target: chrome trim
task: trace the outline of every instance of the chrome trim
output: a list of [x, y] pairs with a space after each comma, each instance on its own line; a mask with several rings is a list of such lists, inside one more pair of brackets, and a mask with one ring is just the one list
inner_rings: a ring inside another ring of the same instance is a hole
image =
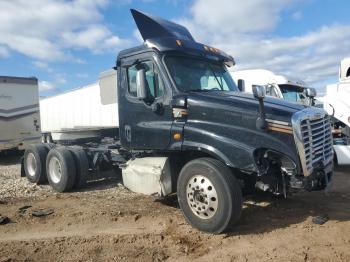
[[270, 119], [266, 119], [267, 122], [274, 124], [286, 126], [290, 126], [292, 125], [288, 122], [281, 121], [277, 120]]
[[323, 109], [313, 108], [307, 108], [293, 114], [292, 119], [293, 134], [300, 159], [304, 176], [308, 176], [312, 174], [314, 170], [313, 164], [322, 161], [324, 166], [328, 165], [333, 159], [333, 150], [332, 145], [333, 145], [330, 122], [329, 116], [327, 114]]

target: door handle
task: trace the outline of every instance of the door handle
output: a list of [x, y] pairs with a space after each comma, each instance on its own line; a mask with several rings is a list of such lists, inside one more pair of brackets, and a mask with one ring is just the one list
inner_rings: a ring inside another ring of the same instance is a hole
[[131, 142], [131, 127], [129, 125], [125, 125], [125, 135], [127, 142]]

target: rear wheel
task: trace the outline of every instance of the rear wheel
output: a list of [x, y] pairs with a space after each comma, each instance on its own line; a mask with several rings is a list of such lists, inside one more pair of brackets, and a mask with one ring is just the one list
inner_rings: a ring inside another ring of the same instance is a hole
[[40, 184], [46, 182], [47, 182], [46, 169], [46, 160], [48, 152], [48, 149], [42, 144], [37, 144], [35, 145], [29, 145], [26, 150], [24, 154], [24, 171], [27, 178], [30, 182]]
[[86, 184], [89, 173], [89, 165], [87, 157], [85, 152], [82, 148], [78, 147], [70, 147], [69, 150], [72, 154], [75, 163], [76, 169], [76, 176], [73, 188], [83, 188]]
[[180, 207], [187, 221], [193, 226], [203, 231], [217, 234], [223, 232], [230, 226], [238, 221], [240, 217], [242, 208], [242, 193], [238, 182], [228, 167], [220, 161], [209, 158], [201, 158], [189, 162], [184, 166], [179, 175], [177, 187], [178, 199]]
[[70, 151], [63, 147], [58, 147], [51, 149], [47, 157], [46, 166], [48, 180], [53, 189], [59, 192], [64, 192], [68, 191], [72, 189], [75, 181], [76, 173], [76, 168], [73, 157]]
[[56, 144], [52, 143], [47, 143], [43, 144], [47, 149], [49, 152], [52, 148], [56, 147]]

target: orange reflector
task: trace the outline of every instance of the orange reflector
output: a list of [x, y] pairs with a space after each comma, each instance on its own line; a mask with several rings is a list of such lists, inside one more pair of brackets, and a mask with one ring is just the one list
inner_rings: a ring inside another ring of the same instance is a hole
[[173, 136], [174, 140], [180, 140], [181, 138], [181, 134], [179, 133], [175, 133]]
[[182, 42], [180, 40], [176, 40], [177, 45], [180, 46], [182, 45]]

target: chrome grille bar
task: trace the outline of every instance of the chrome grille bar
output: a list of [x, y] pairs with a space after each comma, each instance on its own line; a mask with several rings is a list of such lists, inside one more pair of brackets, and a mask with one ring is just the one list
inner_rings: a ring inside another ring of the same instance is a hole
[[329, 116], [322, 109], [314, 108], [307, 108], [295, 113], [292, 118], [293, 132], [303, 170], [305, 176], [311, 175], [319, 161], [325, 166], [331, 161], [333, 160], [333, 143]]

